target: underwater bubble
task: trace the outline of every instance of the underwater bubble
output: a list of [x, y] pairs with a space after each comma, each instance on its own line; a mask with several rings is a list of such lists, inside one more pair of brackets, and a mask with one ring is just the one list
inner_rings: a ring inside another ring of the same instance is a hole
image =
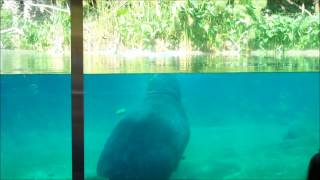
[[39, 88], [38, 84], [31, 84], [31, 86], [30, 84], [28, 88], [33, 95], [34, 93], [34, 95], [39, 93]]

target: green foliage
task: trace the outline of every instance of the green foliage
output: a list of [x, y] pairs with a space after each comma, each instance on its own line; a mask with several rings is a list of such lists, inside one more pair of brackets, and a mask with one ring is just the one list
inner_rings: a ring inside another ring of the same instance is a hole
[[[2, 9], [1, 9], [0, 13], [1, 23], [1, 30], [4, 29], [8, 29], [14, 25], [14, 18], [12, 13], [10, 13], [10, 11]], [[4, 46], [7, 48], [14, 48], [15, 46], [15, 44], [13, 40], [16, 38], [8, 36], [7, 36], [0, 34], [1, 36], [1, 47]]]
[[140, 48], [154, 50], [162, 43], [158, 42], [166, 42], [161, 45], [163, 49], [171, 48], [173, 49], [177, 47], [179, 43], [180, 36], [176, 22], [176, 16], [172, 16], [171, 11], [171, 5], [176, 2], [168, 0], [161, 0], [161, 3], [157, 4], [157, 1], [133, 1], [105, 1], [98, 4], [97, 12], [98, 16], [96, 16], [91, 13], [89, 8], [85, 9], [84, 35], [85, 39], [85, 47], [88, 51], [89, 48], [98, 49], [103, 49], [113, 47]]
[[[247, 51], [253, 49], [314, 49], [319, 47], [320, 22], [317, 15], [297, 14], [289, 16], [284, 14], [264, 14], [257, 10], [252, 0], [241, 0], [233, 6], [228, 6], [225, 2], [198, 0], [173, 1], [169, 0], [145, 1], [126, 0], [128, 1], [97, 1], [96, 7], [90, 6], [88, 1], [84, 1], [84, 42], [85, 50], [131, 49], [133, 48], [155, 50], [167, 50], [182, 49], [208, 51], [227, 50]], [[64, 12], [49, 10], [40, 19], [39, 17], [28, 19], [7, 9], [1, 9], [1, 30], [16, 28], [11, 32], [1, 33], [1, 47], [11, 49], [15, 48], [24, 49], [65, 49], [70, 47], [70, 15]], [[66, 8], [67, 4], [65, 0], [58, 5]]]
[[191, 41], [193, 45], [196, 49], [204, 50], [208, 50], [209, 48], [209, 42], [210, 40], [215, 38], [216, 34], [215, 25], [211, 23], [210, 13], [214, 11], [212, 4], [204, 2], [205, 3], [198, 3], [194, 1], [187, 0], [186, 6], [182, 6], [180, 11], [179, 12], [179, 20], [182, 27]]
[[[99, 4], [96, 13], [92, 13], [89, 8], [85, 8], [86, 20], [84, 24], [88, 30], [84, 37], [95, 44], [91, 44], [90, 48], [103, 50], [107, 48], [106, 44], [112, 44], [117, 48], [134, 48], [154, 50], [169, 49], [177, 49], [181, 48], [191, 50], [212, 51], [224, 49], [230, 50], [245, 51], [253, 49], [313, 49], [319, 47], [319, 23], [317, 20], [317, 15], [309, 16], [305, 14], [298, 14], [294, 16], [290, 16], [279, 14], [271, 15], [263, 14], [254, 7], [253, 1], [249, 0], [243, 0], [238, 3], [234, 7], [212, 1], [199, 1], [194, 0], [178, 1], [160, 0], [158, 6], [156, 1], [139, 1], [129, 0], [124, 4], [120, 2], [108, 1]], [[191, 44], [191, 48], [185, 47]]]
[[196, 49], [203, 50], [212, 50], [217, 48], [220, 49], [223, 45], [224, 47], [226, 42], [230, 42], [234, 48], [239, 48], [239, 46], [246, 44], [245, 35], [248, 34], [251, 27], [249, 20], [249, 15], [245, 13], [244, 9], [243, 7], [236, 9], [229, 6], [219, 6], [212, 2], [207, 2], [197, 3], [193, 1], [188, 0], [187, 5], [182, 7], [179, 15], [180, 21], [187, 35], [193, 44]]
[[1, 33], [1, 48], [12, 49], [26, 49], [49, 50], [54, 50], [63, 51], [63, 49], [70, 49], [70, 30], [71, 32], [70, 15], [65, 12], [53, 11], [46, 15], [40, 18], [39, 17], [31, 18], [24, 18], [22, 14], [18, 14], [8, 9], [3, 8], [1, 11], [1, 30], [6, 32]]
[[258, 47], [264, 49], [273, 49], [296, 48], [302, 49], [315, 48], [319, 48], [319, 41], [320, 25], [317, 16], [296, 15], [295, 17], [284, 16], [280, 15], [267, 16], [267, 14], [264, 18], [260, 18], [254, 25], [256, 34], [255, 38], [251, 40], [251, 44], [253, 48]]

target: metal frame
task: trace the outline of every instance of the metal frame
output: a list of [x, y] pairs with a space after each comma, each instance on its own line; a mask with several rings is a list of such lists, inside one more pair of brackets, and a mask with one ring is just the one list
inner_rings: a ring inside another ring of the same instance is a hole
[[71, 0], [71, 66], [72, 88], [72, 180], [84, 180], [84, 108], [83, 85], [83, 11], [82, 0]]

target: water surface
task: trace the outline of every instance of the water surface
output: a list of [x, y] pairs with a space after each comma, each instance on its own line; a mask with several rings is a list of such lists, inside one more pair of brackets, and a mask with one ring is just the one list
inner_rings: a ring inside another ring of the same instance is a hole
[[[280, 56], [276, 57], [265, 56], [239, 57], [229, 57], [206, 55], [191, 56], [180, 54], [181, 55], [163, 53], [159, 55], [150, 57], [142, 56], [118, 55], [106, 56], [108, 55], [93, 55], [85, 54], [84, 61], [84, 73], [89, 74], [104, 74], [139, 73], [194, 73], [239, 72], [320, 72], [320, 66], [319, 57], [305, 57], [301, 56], [293, 57], [284, 57]], [[1, 50], [1, 59], [0, 74], [70, 74], [71, 69], [70, 55], [52, 55], [42, 52]]]

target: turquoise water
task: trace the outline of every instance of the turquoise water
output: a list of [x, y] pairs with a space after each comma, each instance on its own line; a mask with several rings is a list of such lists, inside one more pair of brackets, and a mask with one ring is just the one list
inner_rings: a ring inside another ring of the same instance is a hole
[[70, 75], [0, 75], [1, 99], [0, 103], [1, 121], [1, 180], [9, 180], [32, 179], [40, 180], [49, 179], [71, 179], [72, 170], [71, 167], [71, 89], [71, 80]]
[[[189, 119], [191, 130], [190, 140], [177, 170], [172, 176], [173, 179], [305, 179], [309, 159], [319, 148], [319, 73], [222, 73], [220, 74], [177, 74], [182, 94], [182, 101]], [[1, 179], [71, 179], [71, 86], [70, 75], [45, 75], [0, 75], [1, 102]], [[113, 128], [127, 113], [141, 104], [144, 97], [145, 89], [152, 74], [105, 75], [85, 75], [85, 174], [87, 179], [96, 179], [96, 165], [103, 146]]]
[[[191, 130], [191, 137], [177, 171], [172, 175], [172, 179], [301, 179], [305, 180], [309, 158], [319, 149], [319, 73], [236, 73], [234, 74], [180, 74], [176, 75], [180, 82], [182, 94], [182, 101], [189, 119]], [[85, 80], [85, 174], [88, 179], [96, 176], [96, 165], [105, 142], [113, 128], [127, 113], [141, 104], [143, 99], [147, 84], [153, 74], [146, 75], [86, 75]]]

